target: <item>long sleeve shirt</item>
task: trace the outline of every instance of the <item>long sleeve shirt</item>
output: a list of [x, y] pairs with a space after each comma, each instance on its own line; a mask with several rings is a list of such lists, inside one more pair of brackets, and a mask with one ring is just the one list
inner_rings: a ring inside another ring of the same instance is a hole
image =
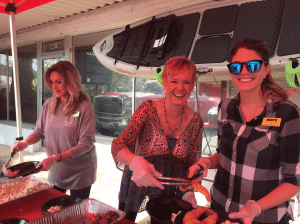
[[[267, 104], [261, 114], [253, 119], [249, 122], [245, 122], [242, 114], [239, 108], [239, 95], [233, 98], [228, 98], [221, 102], [218, 112], [218, 148], [217, 150], [220, 154], [219, 164], [218, 168], [211, 191], [213, 200], [212, 204], [215, 209], [229, 213], [238, 211], [245, 205], [248, 200], [259, 200], [281, 184], [286, 182], [300, 187], [300, 109], [294, 104], [289, 101], [283, 101], [278, 106], [273, 107]], [[261, 223], [277, 223], [285, 215], [291, 215], [291, 209], [288, 201], [273, 208], [263, 211], [254, 221]], [[273, 126], [276, 118], [278, 126]], [[263, 123], [264, 118], [268, 123]]]
[[72, 154], [72, 158], [53, 165], [49, 171], [48, 180], [58, 186], [64, 189], [78, 190], [92, 185], [96, 181], [97, 158], [96, 152], [94, 144], [95, 140], [95, 118], [92, 105], [87, 101], [81, 102], [77, 112], [70, 116], [66, 116], [62, 114], [63, 108], [60, 104], [55, 115], [52, 114], [50, 110], [50, 98], [43, 105], [40, 115], [36, 123], [36, 127], [31, 135], [35, 137], [37, 141], [45, 139], [46, 152], [48, 156], [57, 155], [70, 150]]

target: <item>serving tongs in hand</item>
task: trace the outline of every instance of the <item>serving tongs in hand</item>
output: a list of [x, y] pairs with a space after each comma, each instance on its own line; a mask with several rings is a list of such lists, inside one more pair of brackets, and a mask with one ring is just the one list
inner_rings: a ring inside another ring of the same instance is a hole
[[180, 178], [164, 177], [156, 177], [160, 182], [160, 183], [164, 185], [181, 186], [187, 186], [192, 185], [192, 181], [187, 179]]
[[11, 155], [8, 161], [5, 165], [6, 168], [9, 164], [11, 160], [15, 153], [16, 149], [12, 152], [11, 151]]
[[164, 177], [156, 177], [160, 182], [160, 183], [164, 185], [181, 186], [187, 186], [192, 185], [192, 180], [197, 178], [201, 176], [202, 175], [204, 170], [203, 166], [199, 166], [200, 168], [200, 169], [199, 173], [191, 178], [186, 179], [182, 178]]

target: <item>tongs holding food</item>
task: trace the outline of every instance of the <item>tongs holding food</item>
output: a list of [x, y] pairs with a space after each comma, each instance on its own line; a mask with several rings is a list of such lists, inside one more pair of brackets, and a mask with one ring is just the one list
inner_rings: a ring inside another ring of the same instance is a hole
[[9, 164], [11, 160], [15, 153], [15, 149], [13, 152], [12, 151], [10, 157], [8, 161], [5, 165], [6, 168]]
[[166, 177], [155, 177], [164, 185], [183, 186], [187, 186], [192, 185], [194, 189], [204, 195], [209, 202], [213, 202], [212, 201], [209, 191], [203, 186], [199, 183], [191, 180], [196, 179], [203, 174], [204, 169], [203, 166], [199, 165], [200, 169], [200, 173], [191, 178], [187, 179], [176, 178]]
[[200, 169], [199, 173], [191, 178], [186, 179], [182, 178], [164, 177], [156, 177], [161, 183], [161, 184], [165, 185], [180, 186], [187, 186], [192, 185], [192, 179], [196, 179], [197, 178], [203, 174], [204, 169], [202, 165], [199, 165]]
[[156, 177], [160, 182], [160, 183], [164, 185], [181, 186], [185, 186], [192, 185], [192, 181], [187, 179], [180, 178], [164, 177]]

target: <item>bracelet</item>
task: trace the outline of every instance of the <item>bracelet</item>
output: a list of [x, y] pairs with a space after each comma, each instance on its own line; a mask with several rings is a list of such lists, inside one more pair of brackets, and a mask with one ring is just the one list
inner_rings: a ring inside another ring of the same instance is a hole
[[198, 167], [199, 165], [200, 170], [202, 170], [203, 172], [204, 168], [201, 164], [197, 163]]
[[61, 162], [62, 160], [62, 156], [63, 155], [59, 154], [59, 160], [58, 158], [57, 162]]

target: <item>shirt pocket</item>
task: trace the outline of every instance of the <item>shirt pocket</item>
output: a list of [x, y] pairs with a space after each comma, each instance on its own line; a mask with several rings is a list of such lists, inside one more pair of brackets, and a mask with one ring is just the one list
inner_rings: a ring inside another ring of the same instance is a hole
[[264, 150], [266, 150], [270, 147], [271, 143], [276, 143], [276, 140], [277, 132], [272, 130], [271, 131], [269, 127], [264, 127], [256, 126], [258, 127], [254, 127], [250, 136], [249, 135], [249, 139], [248, 148], [254, 152], [258, 153]]
[[221, 138], [223, 136], [227, 136], [229, 134], [234, 133], [235, 127], [236, 129], [236, 124], [235, 122], [223, 121], [222, 124], [222, 126], [220, 134]]
[[74, 117], [68, 117], [64, 122], [64, 126], [67, 127], [72, 128], [77, 127], [78, 123], [78, 118]]
[[236, 137], [234, 133], [235, 133], [236, 125], [236, 123], [232, 122], [224, 121], [220, 132], [219, 141], [219, 147], [222, 152], [223, 150], [223, 153], [232, 151], [232, 147], [234, 140]]

